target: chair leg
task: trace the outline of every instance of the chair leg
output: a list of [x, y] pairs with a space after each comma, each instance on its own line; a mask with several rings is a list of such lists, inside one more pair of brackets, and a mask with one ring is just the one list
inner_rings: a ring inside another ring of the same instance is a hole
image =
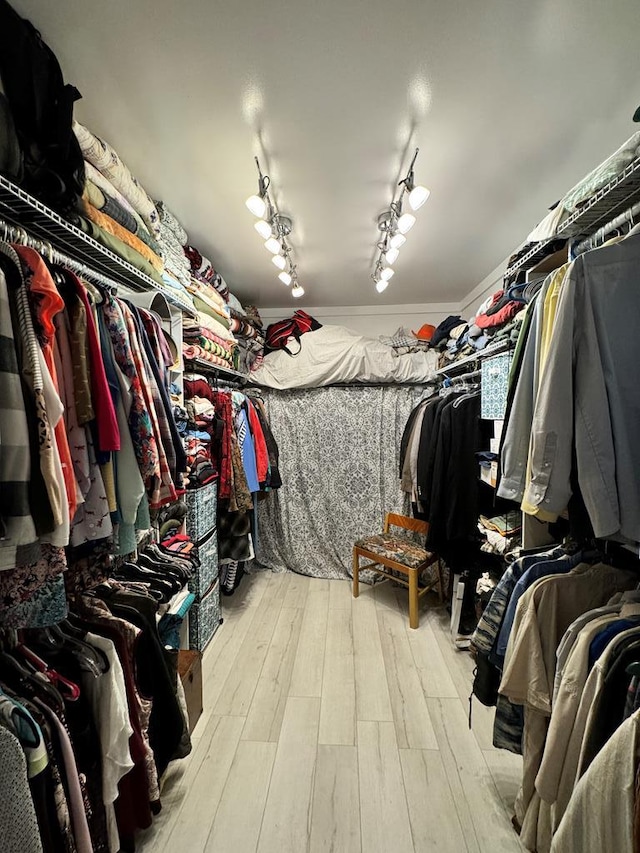
[[419, 606], [418, 583], [418, 571], [413, 569], [409, 571], [409, 617], [410, 627], [414, 629], [419, 627]]
[[359, 597], [359, 557], [357, 552], [354, 548], [353, 555], [353, 597]]

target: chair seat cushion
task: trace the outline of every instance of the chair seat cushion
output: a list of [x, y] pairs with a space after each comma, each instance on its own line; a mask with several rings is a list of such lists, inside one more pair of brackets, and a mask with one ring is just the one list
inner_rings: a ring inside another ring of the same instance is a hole
[[429, 552], [405, 537], [389, 533], [384, 533], [365, 538], [356, 542], [354, 546], [411, 568], [416, 568], [423, 564], [430, 556]]

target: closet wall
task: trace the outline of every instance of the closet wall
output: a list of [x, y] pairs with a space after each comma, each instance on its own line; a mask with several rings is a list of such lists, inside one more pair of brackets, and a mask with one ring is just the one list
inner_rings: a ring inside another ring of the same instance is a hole
[[[436, 326], [449, 314], [458, 312], [458, 302], [449, 303], [429, 303], [397, 305], [376, 305], [313, 307], [304, 306], [304, 310], [316, 318], [324, 325], [342, 325], [360, 334], [371, 337], [391, 334], [401, 327], [417, 330], [426, 323]], [[259, 308], [265, 326], [292, 314], [296, 306], [289, 308]]]

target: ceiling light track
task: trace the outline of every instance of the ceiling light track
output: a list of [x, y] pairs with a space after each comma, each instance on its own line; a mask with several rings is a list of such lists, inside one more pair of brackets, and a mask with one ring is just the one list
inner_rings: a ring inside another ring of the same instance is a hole
[[378, 216], [378, 229], [382, 234], [382, 238], [376, 244], [379, 253], [376, 259], [372, 276], [378, 293], [382, 293], [387, 287], [394, 274], [393, 264], [397, 261], [400, 249], [406, 241], [406, 235], [416, 222], [416, 217], [410, 212], [402, 210], [405, 200], [412, 211], [416, 211], [426, 202], [431, 192], [424, 187], [415, 183], [414, 167], [419, 151], [417, 147], [406, 176], [398, 185], [401, 188], [398, 197], [393, 199], [388, 209]]
[[258, 174], [258, 193], [248, 198], [246, 202], [246, 206], [252, 214], [259, 218], [254, 227], [258, 234], [263, 238], [265, 247], [272, 254], [272, 263], [281, 271], [278, 276], [279, 280], [284, 284], [291, 287], [291, 295], [296, 298], [302, 297], [305, 291], [299, 282], [297, 268], [292, 259], [292, 247], [287, 240], [293, 229], [292, 219], [281, 214], [277, 208], [269, 193], [271, 182], [270, 178], [262, 173], [258, 158], [255, 157]]

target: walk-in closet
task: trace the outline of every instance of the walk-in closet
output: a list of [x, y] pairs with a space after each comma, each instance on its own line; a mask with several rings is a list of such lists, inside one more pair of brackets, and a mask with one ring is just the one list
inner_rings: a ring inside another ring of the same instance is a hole
[[637, 346], [640, 325], [640, 6], [635, 0], [439, 2], [167, 2], [0, 1], [0, 853], [640, 853], [640, 391]]

